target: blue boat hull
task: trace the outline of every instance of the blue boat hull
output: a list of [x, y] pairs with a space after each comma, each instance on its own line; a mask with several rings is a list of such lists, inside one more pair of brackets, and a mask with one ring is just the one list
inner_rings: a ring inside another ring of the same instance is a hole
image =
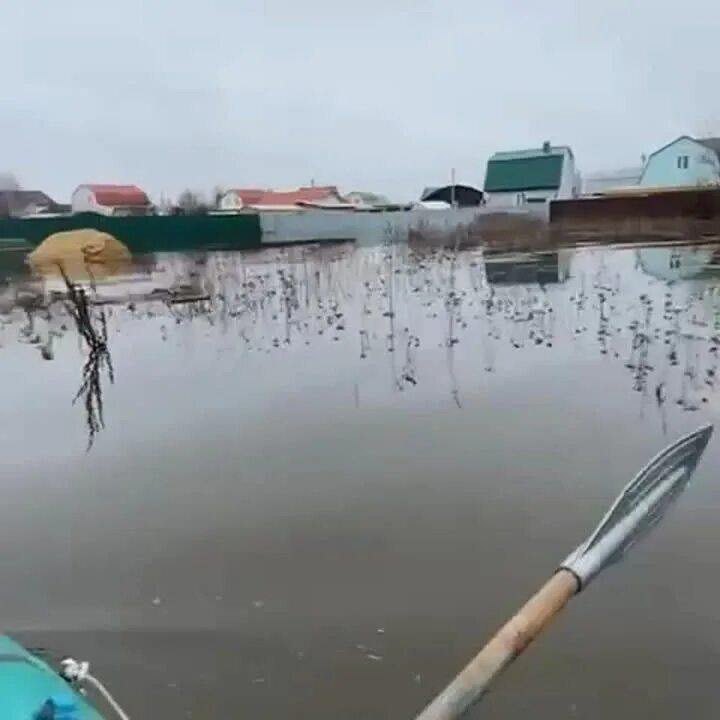
[[56, 707], [56, 717], [63, 720], [104, 720], [103, 716], [94, 708], [46, 663], [6, 635], [0, 635], [0, 717], [4, 720], [35, 720], [48, 701]]

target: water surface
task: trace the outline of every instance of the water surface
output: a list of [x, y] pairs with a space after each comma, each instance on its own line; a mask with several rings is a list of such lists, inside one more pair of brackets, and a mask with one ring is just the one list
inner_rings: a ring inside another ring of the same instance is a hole
[[[201, 256], [161, 255], [143, 259], [136, 275], [96, 289], [104, 304], [90, 307], [95, 328], [106, 326], [106, 353], [92, 363], [67, 307], [26, 299], [46, 296], [56, 286], [13, 273], [3, 290], [0, 341], [3, 502], [0, 506], [3, 581], [0, 588], [3, 628], [32, 643], [89, 660], [135, 718], [263, 717], [359, 720], [412, 717], [588, 532], [625, 482], [661, 447], [718, 414], [717, 350], [720, 345], [720, 280], [713, 248], [580, 249], [539, 256], [491, 256], [481, 250], [426, 250], [399, 245], [363, 248], [340, 246]], [[717, 571], [720, 446], [713, 442], [691, 489], [653, 538], [591, 587], [503, 679], [483, 708], [484, 716], [502, 718], [715, 717], [712, 674], [720, 649]], [[146, 298], [152, 289], [172, 287], [191, 303]], [[92, 381], [72, 404], [84, 376]]]

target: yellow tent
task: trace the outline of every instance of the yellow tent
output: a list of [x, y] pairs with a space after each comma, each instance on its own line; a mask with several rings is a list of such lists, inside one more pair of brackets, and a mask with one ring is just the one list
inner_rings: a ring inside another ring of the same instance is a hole
[[132, 259], [131, 253], [125, 245], [110, 234], [91, 229], [84, 229], [73, 231], [60, 232], [49, 236], [28, 256], [28, 261], [32, 269], [42, 275], [59, 276], [61, 266], [68, 277], [74, 280], [82, 280], [92, 278], [99, 280], [127, 272], [131, 269]]

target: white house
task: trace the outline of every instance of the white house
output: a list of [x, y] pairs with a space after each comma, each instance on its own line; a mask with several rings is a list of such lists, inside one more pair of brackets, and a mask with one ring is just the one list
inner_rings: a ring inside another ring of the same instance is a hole
[[720, 138], [695, 139], [689, 136], [681, 136], [657, 150], [648, 157], [639, 184], [644, 187], [693, 187], [711, 185], [720, 185]]
[[8, 190], [0, 190], [0, 217], [27, 217], [57, 215], [67, 210], [66, 206], [61, 206], [53, 200], [44, 192], [33, 190], [10, 189]]
[[251, 209], [263, 196], [268, 191], [261, 189], [245, 188], [243, 189], [230, 189], [225, 191], [221, 196], [218, 202], [218, 209], [225, 211], [237, 211], [245, 209]]
[[91, 212], [104, 215], [148, 215], [151, 208], [150, 200], [144, 191], [134, 185], [86, 184], [80, 186], [73, 192], [71, 205], [73, 214], [85, 212]]
[[627, 167], [611, 171], [594, 173], [582, 176], [582, 194], [590, 196], [620, 191], [629, 188], [637, 187], [643, 172], [643, 165]]
[[574, 155], [568, 146], [552, 146], [548, 141], [540, 148], [517, 151], [497, 152], [491, 156], [487, 164], [484, 188], [486, 205], [491, 208], [495, 207], [522, 206], [530, 203], [545, 204], [554, 199], [570, 198], [579, 194], [579, 180], [576, 170]]

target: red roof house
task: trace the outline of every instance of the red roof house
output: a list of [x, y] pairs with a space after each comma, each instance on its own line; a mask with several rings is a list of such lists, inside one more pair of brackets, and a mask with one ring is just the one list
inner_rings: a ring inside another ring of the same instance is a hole
[[92, 212], [109, 215], [124, 215], [147, 214], [151, 206], [151, 202], [145, 192], [135, 185], [103, 184], [85, 184], [79, 186], [72, 195], [72, 213], [87, 212]]
[[253, 205], [257, 203], [260, 199], [267, 191], [262, 189], [249, 189], [244, 189], [230, 190], [225, 193], [226, 196], [229, 193], [234, 193], [237, 197], [243, 206]]
[[287, 191], [248, 189], [233, 189], [226, 191], [220, 201], [220, 208], [226, 210], [255, 209], [296, 209], [308, 204], [333, 205], [345, 203], [336, 186], [310, 186]]

